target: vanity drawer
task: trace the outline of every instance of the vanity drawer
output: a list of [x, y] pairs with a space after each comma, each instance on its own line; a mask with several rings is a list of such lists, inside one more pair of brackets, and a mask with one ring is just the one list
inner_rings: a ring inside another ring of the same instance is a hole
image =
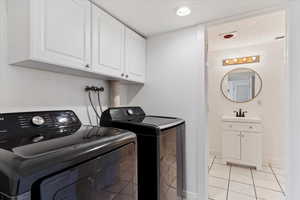
[[223, 125], [223, 130], [236, 131], [253, 132], [262, 132], [262, 128], [261, 124], [257, 123], [236, 123], [224, 122]]

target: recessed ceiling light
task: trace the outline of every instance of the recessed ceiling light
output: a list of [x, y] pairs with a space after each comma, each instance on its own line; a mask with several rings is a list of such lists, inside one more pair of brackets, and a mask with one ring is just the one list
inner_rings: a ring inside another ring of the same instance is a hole
[[180, 16], [186, 16], [191, 14], [191, 9], [189, 7], [185, 6], [178, 8], [176, 12], [177, 15]]

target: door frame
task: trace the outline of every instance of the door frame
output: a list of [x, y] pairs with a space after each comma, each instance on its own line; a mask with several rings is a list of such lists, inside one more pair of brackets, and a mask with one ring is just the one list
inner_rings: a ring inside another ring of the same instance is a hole
[[[290, 86], [290, 72], [292, 66], [288, 63], [290, 62], [289, 51], [290, 42], [289, 35], [290, 35], [288, 26], [289, 24], [289, 7], [290, 7], [289, 3], [269, 8], [246, 13], [240, 15], [232, 16], [217, 20], [210, 21], [205, 24], [205, 41], [206, 45], [205, 52], [205, 98], [207, 105], [206, 119], [208, 119], [208, 69], [208, 46], [209, 44], [208, 39], [208, 35], [207, 31], [209, 27], [222, 24], [236, 21], [261, 15], [272, 13], [278, 11], [285, 11], [286, 25], [286, 45], [284, 55], [285, 53], [285, 59], [284, 74], [285, 80], [289, 80], [284, 83], [285, 93], [286, 98], [285, 99], [286, 104], [284, 109], [285, 111], [284, 116], [285, 114], [286, 120], [284, 123], [285, 130], [287, 137], [284, 141], [284, 152], [286, 152], [285, 159], [284, 157], [287, 171], [287, 183], [286, 194], [288, 198], [290, 193], [291, 178], [290, 167], [292, 164], [292, 160], [290, 160], [290, 152], [289, 148], [291, 136], [289, 127], [290, 121], [290, 92], [289, 94]], [[208, 134], [208, 120], [205, 127], [206, 133], [206, 142], [205, 149], [206, 153], [205, 157], [206, 159], [205, 166], [208, 166], [209, 145]], [[205, 186], [206, 188], [205, 199], [208, 199], [208, 172], [205, 181]], [[298, 106], [300, 107], [300, 101]], [[293, 200], [292, 198], [288, 200]]]

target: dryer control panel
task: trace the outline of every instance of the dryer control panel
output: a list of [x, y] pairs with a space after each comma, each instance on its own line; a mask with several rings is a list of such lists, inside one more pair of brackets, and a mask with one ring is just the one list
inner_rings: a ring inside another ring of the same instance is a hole
[[101, 117], [101, 123], [99, 123], [103, 126], [112, 126], [111, 122], [112, 123], [114, 121], [140, 121], [144, 119], [146, 115], [144, 111], [141, 107], [113, 107], [115, 108], [110, 108], [103, 112], [102, 116]]

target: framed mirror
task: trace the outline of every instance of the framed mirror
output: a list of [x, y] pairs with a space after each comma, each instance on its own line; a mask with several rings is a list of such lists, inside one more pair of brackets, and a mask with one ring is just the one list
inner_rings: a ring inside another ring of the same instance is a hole
[[259, 95], [262, 89], [262, 80], [258, 73], [255, 71], [251, 69], [247, 68], [239, 68], [231, 71], [224, 75], [224, 76], [221, 82], [221, 90], [224, 96], [229, 100], [233, 102], [239, 103], [243, 103], [251, 101]]

